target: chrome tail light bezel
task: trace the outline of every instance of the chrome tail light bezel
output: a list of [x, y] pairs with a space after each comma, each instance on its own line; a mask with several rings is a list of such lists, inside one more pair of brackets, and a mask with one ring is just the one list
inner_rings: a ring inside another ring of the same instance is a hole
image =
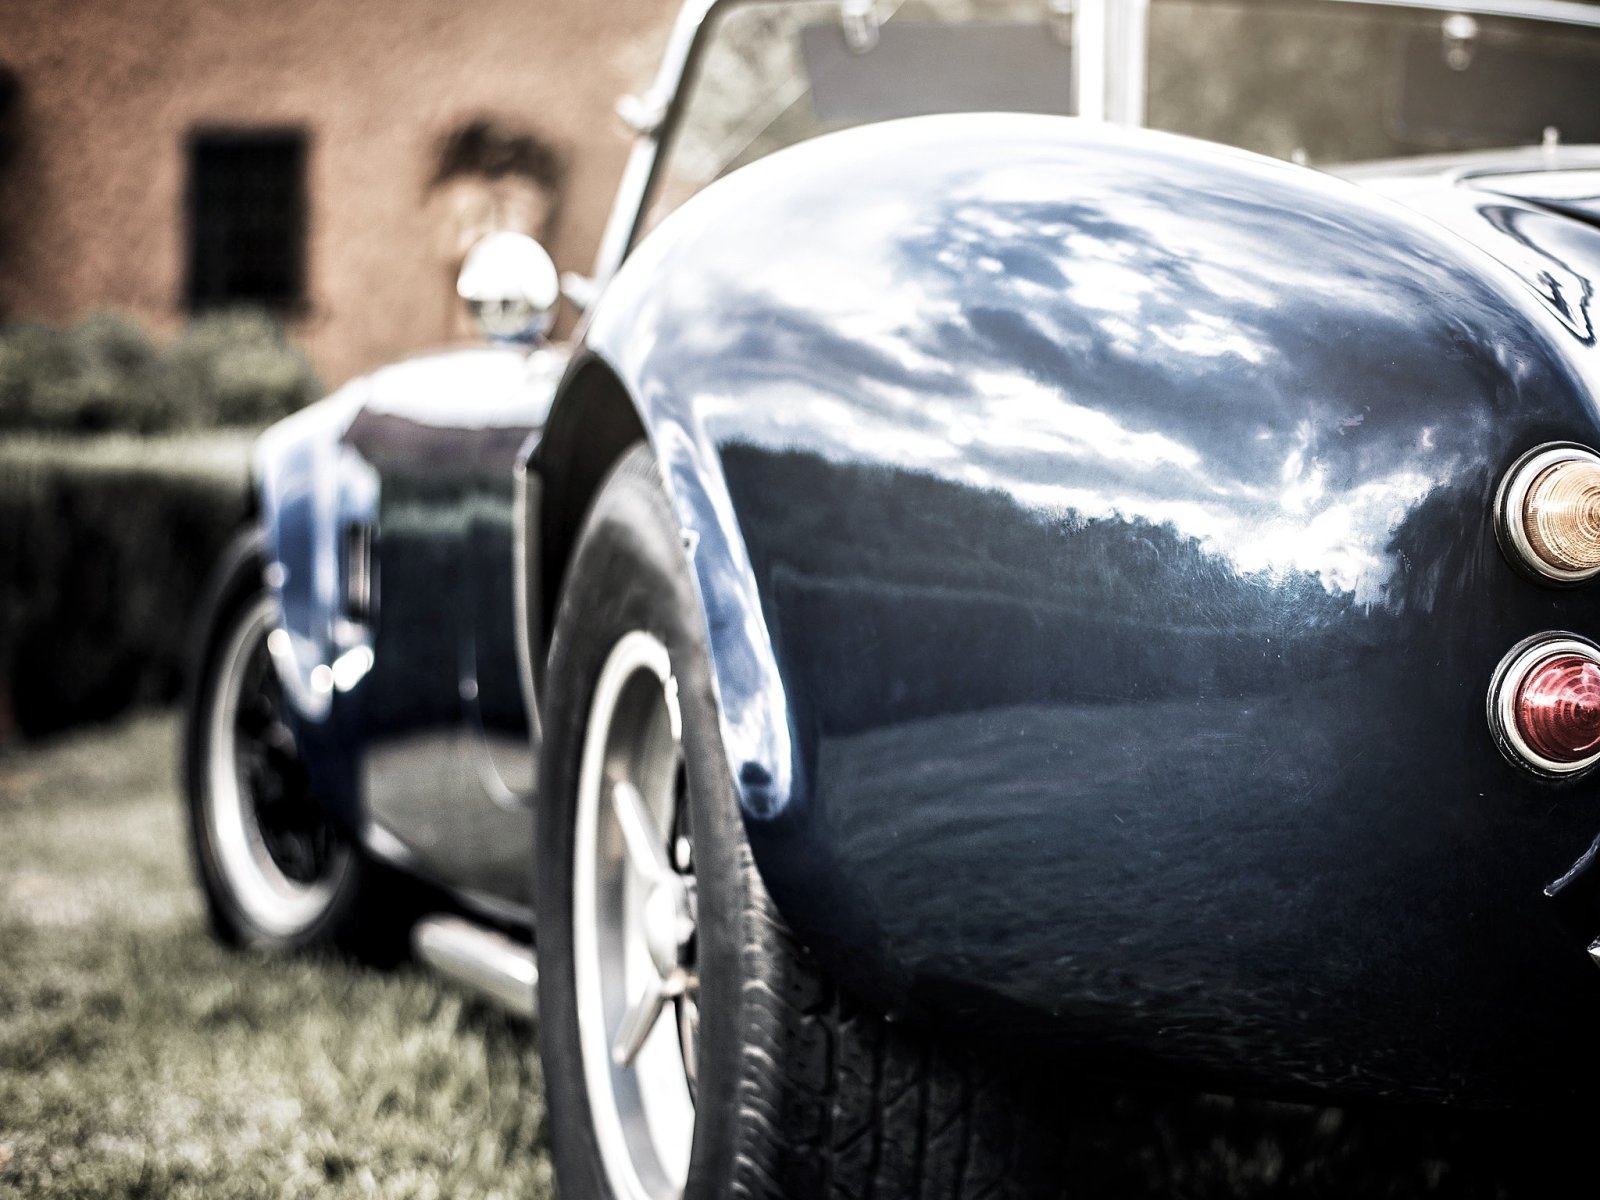
[[1539, 666], [1554, 657], [1573, 655], [1585, 658], [1600, 666], [1600, 645], [1579, 635], [1563, 631], [1536, 634], [1518, 643], [1502, 658], [1493, 675], [1487, 695], [1487, 717], [1496, 745], [1509, 762], [1545, 779], [1564, 780], [1577, 778], [1600, 765], [1600, 749], [1577, 762], [1561, 762], [1547, 758], [1532, 747], [1521, 733], [1516, 718], [1517, 699], [1523, 684]]
[[1600, 454], [1578, 443], [1553, 442], [1538, 445], [1523, 455], [1505, 472], [1498, 489], [1494, 509], [1496, 537], [1506, 558], [1522, 572], [1541, 582], [1561, 586], [1574, 586], [1600, 575], [1600, 568], [1572, 570], [1548, 562], [1533, 546], [1526, 529], [1528, 496], [1536, 481], [1552, 467], [1569, 462], [1586, 462], [1600, 468]]

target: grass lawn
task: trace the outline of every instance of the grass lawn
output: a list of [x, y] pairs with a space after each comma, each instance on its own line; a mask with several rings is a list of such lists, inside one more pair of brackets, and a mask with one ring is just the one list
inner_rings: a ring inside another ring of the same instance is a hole
[[[529, 1028], [414, 968], [379, 974], [335, 959], [272, 960], [224, 950], [210, 941], [187, 860], [175, 784], [176, 724], [170, 716], [146, 717], [0, 756], [0, 1196], [67, 1198], [150, 1197], [546, 1197], [554, 1194], [542, 1136], [544, 1097]], [[1073, 1195], [1121, 1200], [1149, 1197], [1550, 1197], [1593, 1138], [1582, 1122], [1473, 1120], [1396, 1109], [1360, 1111], [1074, 1086], [1065, 1078], [1062, 1089], [1075, 1095], [1069, 1168]]]
[[530, 1029], [413, 968], [384, 975], [333, 960], [283, 962], [226, 951], [210, 941], [186, 856], [175, 785], [176, 725], [170, 717], [145, 718], [0, 758], [0, 1194], [27, 1197], [540, 1197], [553, 1191], [542, 1143], [543, 1097]]

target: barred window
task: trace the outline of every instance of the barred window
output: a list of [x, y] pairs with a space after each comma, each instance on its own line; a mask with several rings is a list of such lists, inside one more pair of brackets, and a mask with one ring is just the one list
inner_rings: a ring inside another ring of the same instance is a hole
[[250, 304], [284, 312], [303, 305], [306, 297], [306, 185], [307, 139], [303, 130], [230, 130], [198, 130], [190, 136], [188, 151], [188, 247], [187, 296], [191, 310]]

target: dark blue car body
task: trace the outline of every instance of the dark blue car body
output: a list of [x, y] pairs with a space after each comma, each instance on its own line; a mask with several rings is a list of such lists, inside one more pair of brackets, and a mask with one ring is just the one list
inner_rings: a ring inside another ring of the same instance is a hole
[[[877, 125], [782, 151], [702, 192], [640, 243], [605, 290], [548, 410], [535, 398], [496, 422], [463, 422], [448, 365], [418, 390], [417, 411], [381, 421], [357, 395], [269, 436], [259, 460], [266, 530], [295, 663], [283, 658], [323, 801], [375, 852], [446, 885], [502, 922], [527, 925], [528, 793], [492, 770], [537, 731], [537, 687], [563, 570], [588, 500], [616, 453], [640, 436], [654, 447], [698, 579], [728, 758], [759, 869], [785, 917], [828, 968], [890, 1008], [986, 1031], [1095, 1067], [1295, 1094], [1394, 1094], [1492, 1104], [1579, 1097], [1589, 1088], [1600, 977], [1586, 951], [1600, 916], [1583, 864], [1600, 828], [1594, 781], [1546, 783], [1505, 761], [1484, 718], [1488, 681], [1509, 647], [1544, 629], [1597, 633], [1595, 593], [1529, 580], [1496, 547], [1494, 491], [1513, 460], [1545, 441], [1600, 444], [1600, 357], [1592, 324], [1600, 245], [1595, 202], [1539, 199], [1495, 180], [1530, 166], [1526, 155], [1368, 168], [1346, 180], [1199, 142], [1049, 118], [965, 115]], [[348, 613], [350, 555], [371, 525], [372, 612]], [[365, 645], [338, 686], [312, 675]], [[1558, 165], [1594, 171], [1600, 156], [1573, 150]], [[495, 359], [503, 391], [520, 386], [512, 360]], [[449, 759], [454, 785], [416, 768]]]

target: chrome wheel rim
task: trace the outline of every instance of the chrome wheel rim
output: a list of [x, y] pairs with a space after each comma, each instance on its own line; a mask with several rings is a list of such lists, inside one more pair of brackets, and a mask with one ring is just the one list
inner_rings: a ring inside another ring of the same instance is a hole
[[612, 1192], [622, 1200], [658, 1200], [683, 1194], [694, 1131], [694, 1073], [698, 1015], [695, 931], [697, 902], [676, 685], [665, 644], [651, 634], [635, 631], [618, 640], [602, 668], [591, 704], [579, 772], [574, 845], [574, 959], [580, 1049], [597, 1148]]
[[335, 839], [307, 794], [292, 736], [283, 721], [282, 695], [268, 657], [267, 639], [273, 627], [275, 607], [270, 597], [261, 597], [239, 619], [217, 657], [217, 677], [207, 718], [207, 753], [204, 816], [215, 861], [227, 890], [249, 923], [268, 936], [287, 938], [303, 933], [326, 913], [349, 866], [349, 850]]

